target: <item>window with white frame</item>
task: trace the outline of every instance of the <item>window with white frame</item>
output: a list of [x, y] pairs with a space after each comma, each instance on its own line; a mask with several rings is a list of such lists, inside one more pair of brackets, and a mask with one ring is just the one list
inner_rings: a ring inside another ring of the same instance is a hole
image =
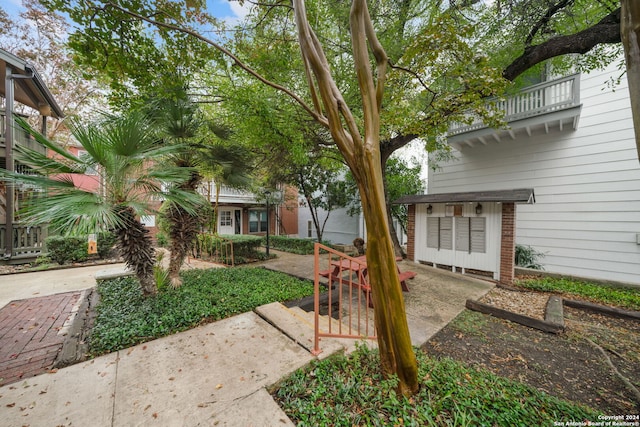
[[232, 220], [231, 211], [227, 210], [222, 210], [224, 211], [220, 211], [220, 226], [223, 227], [229, 227], [233, 225]]
[[250, 210], [249, 213], [249, 233], [257, 233], [266, 232], [267, 228], [267, 210]]

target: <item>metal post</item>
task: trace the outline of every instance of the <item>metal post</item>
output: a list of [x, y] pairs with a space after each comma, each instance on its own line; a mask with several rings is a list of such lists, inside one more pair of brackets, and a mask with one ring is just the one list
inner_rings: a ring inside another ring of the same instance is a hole
[[[5, 105], [6, 109], [5, 114], [5, 122], [6, 170], [12, 174], [15, 170], [13, 157], [14, 135], [13, 104], [14, 100], [14, 87], [12, 69], [7, 65], [6, 69], [5, 88]], [[5, 190], [6, 188], [6, 217], [5, 250], [4, 259], [11, 259], [13, 251], [14, 227], [14, 185], [11, 181], [6, 181]]]
[[266, 202], [266, 214], [267, 218], [266, 237], [266, 254], [269, 258], [270, 240], [269, 242], [270, 236], [270, 218], [269, 211], [270, 207], [269, 204], [269, 200], [271, 192], [267, 190], [266, 192], [265, 190]]

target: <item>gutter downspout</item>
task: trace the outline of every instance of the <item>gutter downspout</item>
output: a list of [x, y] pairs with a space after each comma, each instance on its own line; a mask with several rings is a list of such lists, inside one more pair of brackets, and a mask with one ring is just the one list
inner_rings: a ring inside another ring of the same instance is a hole
[[[33, 71], [28, 75], [13, 74], [13, 69], [7, 64], [6, 68], [5, 87], [6, 113], [5, 111], [6, 128], [5, 134], [6, 156], [6, 170], [12, 173], [15, 172], [15, 164], [13, 155], [14, 141], [14, 127], [15, 125], [13, 117], [14, 99], [14, 86], [13, 79], [30, 79], [34, 77]], [[11, 259], [13, 254], [14, 230], [14, 222], [15, 216], [14, 207], [15, 203], [14, 183], [10, 182], [6, 182], [6, 217], [5, 252], [2, 259], [7, 260]]]

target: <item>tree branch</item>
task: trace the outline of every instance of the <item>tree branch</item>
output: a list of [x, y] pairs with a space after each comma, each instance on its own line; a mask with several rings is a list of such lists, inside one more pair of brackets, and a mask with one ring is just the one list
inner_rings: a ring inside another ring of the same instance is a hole
[[609, 44], [621, 42], [620, 31], [620, 7], [593, 26], [582, 31], [571, 35], [555, 37], [541, 44], [527, 47], [522, 55], [513, 61], [503, 72], [503, 77], [512, 81], [526, 70], [543, 61], [558, 56], [573, 53], [578, 53], [583, 54], [587, 52], [597, 45], [604, 43]]
[[383, 170], [387, 161], [392, 154], [397, 150], [405, 146], [411, 142], [419, 136], [411, 133], [407, 135], [399, 135], [383, 141], [382, 140], [380, 145], [381, 157], [381, 163]]
[[364, 125], [365, 140], [374, 135], [377, 137], [379, 134], [378, 92], [373, 82], [367, 42], [369, 31], [367, 23], [368, 13], [365, 0], [353, 0], [350, 15], [350, 23], [354, 64], [355, 66], [358, 84], [362, 99], [362, 105]]
[[157, 21], [126, 9], [116, 4], [110, 2], [105, 4], [104, 9], [111, 7], [120, 11], [128, 15], [146, 22], [155, 26], [184, 33], [189, 35], [213, 47], [234, 61], [236, 65], [263, 83], [273, 88], [286, 94], [293, 99], [316, 120], [324, 126], [328, 126], [328, 122], [326, 118], [319, 114], [305, 103], [300, 97], [287, 88], [269, 80], [248, 66], [234, 54], [221, 45], [205, 37], [190, 29], [176, 25]]
[[[306, 11], [304, 0], [293, 0], [294, 11], [301, 53], [304, 59], [304, 63], [312, 72], [325, 108], [328, 120], [328, 127], [334, 140], [347, 160], [353, 159], [354, 139], [359, 137], [359, 132], [353, 116], [335, 83], [331, 75], [329, 64], [318, 39], [310, 26], [306, 17]], [[345, 119], [349, 132], [344, 129], [341, 118]]]
[[554, 15], [555, 14], [574, 1], [575, 0], [561, 0], [560, 2], [548, 8], [547, 11], [541, 19], [534, 25], [526, 38], [525, 42], [525, 46], [530, 46], [534, 38], [537, 33], [543, 26], [547, 24]]

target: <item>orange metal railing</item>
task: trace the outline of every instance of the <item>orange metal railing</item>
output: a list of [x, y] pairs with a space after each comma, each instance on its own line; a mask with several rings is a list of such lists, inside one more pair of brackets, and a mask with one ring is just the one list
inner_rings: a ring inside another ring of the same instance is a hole
[[[376, 339], [373, 318], [373, 310], [371, 302], [371, 288], [366, 277], [366, 259], [352, 257], [316, 242], [314, 251], [314, 348], [312, 352], [315, 356], [320, 353], [320, 337], [363, 339]], [[328, 310], [327, 314], [329, 321], [325, 331], [320, 329], [320, 277], [326, 277], [328, 281]], [[337, 319], [336, 323], [331, 319]]]

